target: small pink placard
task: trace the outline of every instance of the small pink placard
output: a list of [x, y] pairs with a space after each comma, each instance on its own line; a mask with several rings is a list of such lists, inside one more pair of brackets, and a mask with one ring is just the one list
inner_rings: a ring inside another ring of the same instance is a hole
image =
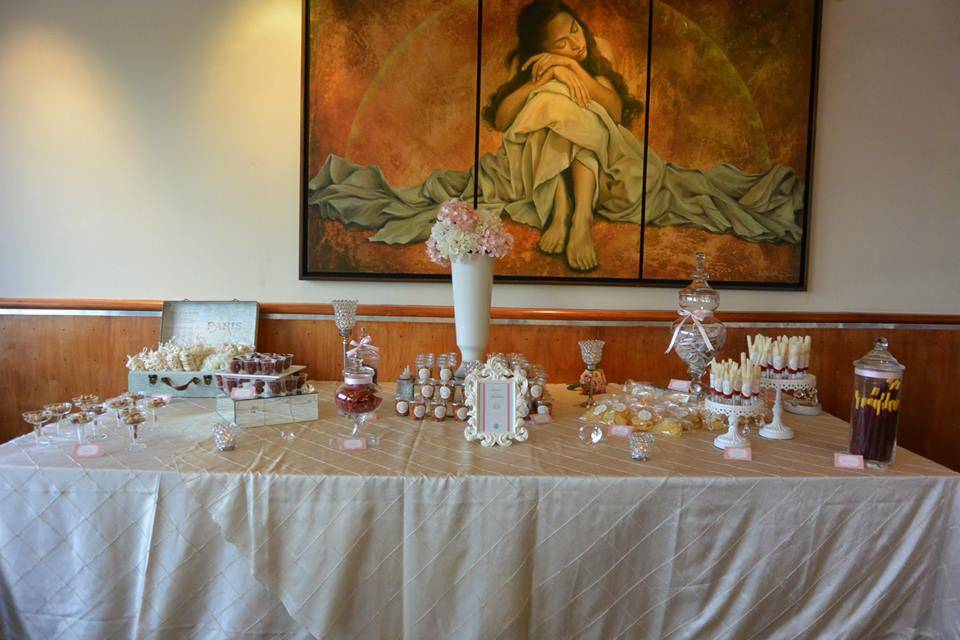
[[671, 379], [668, 385], [668, 389], [675, 391], [686, 392], [690, 392], [690, 386], [691, 382], [688, 380], [683, 380]]
[[251, 387], [247, 388], [235, 388], [231, 390], [230, 395], [231, 399], [238, 400], [246, 400], [255, 399], [257, 396], [255, 388]]
[[610, 425], [608, 428], [607, 435], [611, 437], [628, 438], [632, 431], [632, 427], [628, 425]]
[[728, 447], [724, 449], [723, 454], [724, 459], [728, 460], [745, 461], [752, 461], [752, 449], [748, 446], [744, 446], [742, 447]]
[[836, 452], [834, 455], [834, 466], [838, 468], [847, 469], [864, 469], [864, 461], [862, 455], [843, 453]]
[[532, 414], [530, 417], [531, 421], [536, 424], [545, 424], [551, 422], [552, 418], [550, 414], [541, 414]]
[[358, 451], [367, 449], [367, 438], [340, 438], [338, 441], [338, 448], [342, 451]]
[[103, 444], [97, 443], [88, 443], [86, 444], [75, 444], [73, 451], [73, 456], [75, 459], [84, 458], [97, 458], [103, 456], [104, 452]]

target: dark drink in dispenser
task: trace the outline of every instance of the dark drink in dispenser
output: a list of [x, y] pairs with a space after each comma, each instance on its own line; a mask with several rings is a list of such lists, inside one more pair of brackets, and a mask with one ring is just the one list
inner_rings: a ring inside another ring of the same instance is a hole
[[873, 350], [854, 363], [854, 384], [851, 414], [850, 453], [862, 455], [867, 465], [876, 468], [884, 468], [895, 459], [896, 435], [899, 412], [904, 367], [887, 350], [888, 344], [886, 339], [880, 338], [875, 341]]

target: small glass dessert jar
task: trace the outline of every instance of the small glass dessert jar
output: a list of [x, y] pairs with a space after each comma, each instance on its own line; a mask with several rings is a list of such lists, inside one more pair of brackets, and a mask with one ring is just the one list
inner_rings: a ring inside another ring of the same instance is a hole
[[283, 378], [284, 388], [285, 393], [292, 394], [296, 392], [299, 380], [297, 375], [291, 375]]
[[402, 416], [408, 416], [410, 412], [410, 402], [407, 400], [402, 398], [398, 398], [395, 403], [395, 407], [397, 415]]
[[353, 427], [350, 439], [365, 439], [368, 446], [377, 446], [377, 437], [364, 433], [364, 423], [377, 409], [382, 402], [383, 396], [380, 387], [373, 382], [374, 371], [370, 368], [362, 365], [358, 360], [352, 359], [343, 373], [343, 382], [337, 389], [334, 396], [334, 403], [343, 415], [353, 420]]
[[228, 366], [231, 373], [240, 373], [243, 366], [241, 357], [233, 357], [230, 361]]
[[262, 357], [259, 361], [260, 369], [260, 373], [267, 375], [273, 375], [277, 370], [276, 359], [272, 357]]
[[272, 380], [267, 381], [267, 388], [271, 396], [278, 396], [284, 394], [284, 383], [282, 379]]
[[884, 469], [895, 460], [896, 434], [899, 415], [903, 373], [905, 369], [888, 351], [888, 341], [884, 338], [877, 338], [872, 350], [853, 363], [854, 369], [853, 397], [850, 424], [850, 454], [863, 455], [865, 465], [873, 468]]
[[242, 360], [242, 369], [244, 373], [251, 375], [256, 374], [258, 370], [259, 366], [259, 360], [255, 358], [251, 357], [247, 357]]

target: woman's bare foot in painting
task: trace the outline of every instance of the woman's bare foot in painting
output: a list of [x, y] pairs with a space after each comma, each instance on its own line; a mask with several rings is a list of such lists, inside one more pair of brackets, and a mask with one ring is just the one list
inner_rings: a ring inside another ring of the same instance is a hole
[[590, 216], [574, 215], [570, 230], [566, 252], [567, 262], [571, 268], [581, 271], [588, 271], [597, 267], [597, 260], [595, 247], [593, 242], [591, 225], [592, 217], [592, 211]]
[[567, 238], [566, 219], [555, 214], [554, 217], [548, 228], [542, 235], [538, 243], [539, 248], [545, 253], [550, 254], [559, 254], [563, 252], [565, 242]]

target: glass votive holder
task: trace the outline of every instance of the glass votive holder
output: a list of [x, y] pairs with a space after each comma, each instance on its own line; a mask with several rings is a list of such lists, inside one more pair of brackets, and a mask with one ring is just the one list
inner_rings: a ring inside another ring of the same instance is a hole
[[647, 461], [652, 451], [654, 442], [654, 435], [648, 432], [634, 431], [630, 437], [630, 450], [631, 458], [638, 461]]
[[220, 451], [230, 451], [235, 450], [239, 433], [239, 428], [235, 423], [229, 422], [217, 422], [213, 428], [213, 435], [216, 448]]

